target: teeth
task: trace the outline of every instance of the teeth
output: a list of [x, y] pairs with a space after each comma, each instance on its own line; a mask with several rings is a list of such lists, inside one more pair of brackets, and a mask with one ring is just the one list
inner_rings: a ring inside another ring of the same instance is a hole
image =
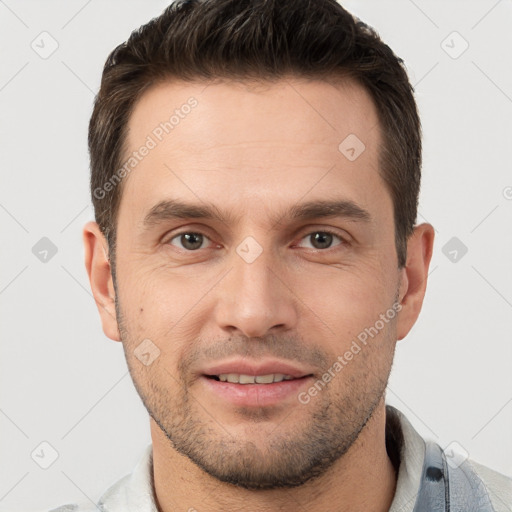
[[239, 383], [242, 384], [254, 384], [255, 382], [255, 376], [243, 375], [242, 373], [239, 377]]
[[274, 382], [274, 375], [272, 374], [268, 374], [270, 375], [266, 375], [256, 376], [255, 379], [256, 383], [265, 384], [271, 383]]
[[284, 380], [292, 380], [294, 377], [288, 375], [280, 374], [271, 374], [254, 376], [250, 375], [240, 374], [219, 374], [218, 377], [220, 381], [225, 382], [245, 384], [252, 384], [256, 383], [261, 384], [269, 384], [275, 382], [280, 382]]

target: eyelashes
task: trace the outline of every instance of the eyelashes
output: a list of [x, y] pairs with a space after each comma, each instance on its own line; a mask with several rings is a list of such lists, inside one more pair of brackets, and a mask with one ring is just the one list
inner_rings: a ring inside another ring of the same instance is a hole
[[[324, 228], [310, 231], [300, 238], [300, 242], [309, 241], [310, 245], [309, 249], [316, 251], [326, 251], [341, 246], [347, 245], [348, 241], [338, 233], [329, 229]], [[214, 244], [207, 235], [200, 231], [190, 230], [179, 232], [173, 235], [165, 244], [174, 246], [182, 251], [192, 253], [207, 248], [207, 242], [209, 241]], [[302, 247], [299, 243], [297, 246]], [[335, 243], [337, 239], [339, 243]]]

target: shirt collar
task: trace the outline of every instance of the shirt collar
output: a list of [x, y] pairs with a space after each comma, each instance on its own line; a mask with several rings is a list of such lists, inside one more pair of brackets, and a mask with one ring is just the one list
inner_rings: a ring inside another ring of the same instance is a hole
[[391, 436], [398, 440], [397, 445], [400, 461], [395, 495], [390, 507], [389, 512], [408, 512], [413, 510], [419, 490], [425, 455], [425, 441], [414, 428], [402, 412], [392, 406], [386, 405], [386, 439]]

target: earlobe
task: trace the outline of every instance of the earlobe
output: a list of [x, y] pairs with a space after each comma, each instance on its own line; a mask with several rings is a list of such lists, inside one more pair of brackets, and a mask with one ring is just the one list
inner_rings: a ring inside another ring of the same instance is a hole
[[83, 239], [85, 254], [85, 265], [89, 277], [92, 293], [99, 311], [103, 329], [106, 336], [115, 341], [121, 340], [116, 317], [115, 302], [115, 292], [111, 272], [111, 268], [109, 260], [107, 242], [97, 223], [93, 222], [89, 222], [84, 226], [83, 233]]
[[407, 259], [405, 267], [402, 269], [401, 284], [399, 292], [402, 308], [397, 323], [397, 336], [399, 340], [403, 339], [409, 332], [418, 318], [423, 302], [425, 294], [428, 276], [428, 270], [432, 255], [434, 238], [434, 230], [431, 225], [426, 223], [415, 227], [414, 231], [408, 241], [407, 248]]

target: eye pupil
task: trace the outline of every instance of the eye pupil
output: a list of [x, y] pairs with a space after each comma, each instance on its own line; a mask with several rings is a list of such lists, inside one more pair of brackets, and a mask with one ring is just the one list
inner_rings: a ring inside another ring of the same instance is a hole
[[[180, 242], [183, 248], [192, 251], [202, 248], [204, 236], [200, 233], [189, 232], [180, 234]], [[311, 234], [309, 236], [312, 246], [316, 249], [328, 249], [332, 244], [334, 235], [328, 232], [319, 231]]]
[[181, 235], [181, 243], [186, 249], [193, 250], [200, 248], [203, 242], [203, 235], [196, 233], [185, 233]]
[[329, 247], [332, 243], [333, 237], [330, 233], [322, 232], [318, 232], [311, 235], [312, 244], [315, 248], [320, 249], [324, 249]]

